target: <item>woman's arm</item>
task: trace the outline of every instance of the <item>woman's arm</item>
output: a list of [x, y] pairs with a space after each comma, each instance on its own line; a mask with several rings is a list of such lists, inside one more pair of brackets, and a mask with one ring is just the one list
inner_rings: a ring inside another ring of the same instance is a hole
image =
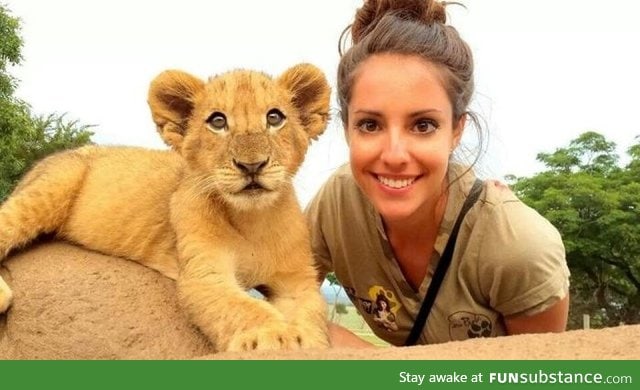
[[376, 346], [362, 339], [347, 329], [339, 325], [330, 322], [328, 325], [330, 342], [333, 348], [372, 348]]
[[533, 315], [517, 315], [505, 317], [505, 324], [508, 335], [530, 333], [562, 332], [566, 329], [569, 306], [569, 297], [568, 293], [565, 297], [544, 311]]

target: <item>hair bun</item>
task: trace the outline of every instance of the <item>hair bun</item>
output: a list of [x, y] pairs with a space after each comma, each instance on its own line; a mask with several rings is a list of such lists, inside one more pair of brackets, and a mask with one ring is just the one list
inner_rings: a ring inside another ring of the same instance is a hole
[[357, 43], [370, 31], [375, 27], [380, 19], [386, 14], [393, 14], [404, 19], [410, 20], [414, 20], [429, 24], [434, 23], [446, 24], [446, 14], [445, 10], [446, 2], [434, 0], [365, 0], [364, 5], [356, 11], [356, 15], [353, 23], [351, 27], [351, 32], [353, 43]]

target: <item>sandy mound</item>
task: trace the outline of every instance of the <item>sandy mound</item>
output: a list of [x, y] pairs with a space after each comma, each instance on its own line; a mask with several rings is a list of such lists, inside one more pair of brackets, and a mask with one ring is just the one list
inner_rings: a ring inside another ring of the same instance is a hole
[[640, 325], [585, 331], [574, 331], [561, 334], [527, 335], [487, 339], [480, 339], [436, 345], [406, 348], [383, 348], [372, 350], [337, 349], [318, 351], [240, 354], [228, 353], [214, 354], [214, 349], [200, 333], [190, 325], [177, 306], [173, 281], [133, 262], [102, 255], [59, 242], [40, 245], [17, 254], [3, 263], [2, 275], [13, 288], [15, 295], [14, 305], [6, 315], [0, 315], [0, 359], [185, 359], [189, 358], [226, 359], [527, 359], [640, 359]]

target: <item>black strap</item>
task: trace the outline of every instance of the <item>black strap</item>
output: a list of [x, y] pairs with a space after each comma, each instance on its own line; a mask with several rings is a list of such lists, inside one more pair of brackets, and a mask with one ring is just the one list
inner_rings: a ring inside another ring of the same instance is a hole
[[444, 278], [452, 259], [458, 233], [463, 220], [468, 211], [476, 202], [482, 190], [482, 180], [476, 179], [462, 208], [459, 213], [453, 229], [429, 286], [423, 302], [412, 329], [404, 345], [407, 346], [415, 345], [425, 325], [432, 306], [434, 302], [441, 284]]

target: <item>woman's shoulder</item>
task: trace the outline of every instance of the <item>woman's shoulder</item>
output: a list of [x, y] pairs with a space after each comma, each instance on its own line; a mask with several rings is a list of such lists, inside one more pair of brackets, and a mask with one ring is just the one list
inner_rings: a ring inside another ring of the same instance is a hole
[[560, 234], [555, 226], [543, 216], [535, 210], [521, 201], [509, 187], [496, 181], [487, 180], [483, 183], [485, 188], [481, 200], [476, 225], [478, 232], [482, 237], [482, 251], [486, 258], [492, 258], [502, 263], [521, 258], [530, 258], [538, 255], [564, 258], [564, 248]]
[[534, 209], [521, 201], [513, 191], [506, 185], [494, 180], [486, 180], [484, 183], [484, 193], [481, 198], [484, 211], [485, 218], [489, 218], [492, 224], [507, 225], [510, 229], [529, 231], [534, 230], [538, 232], [541, 230], [550, 230], [557, 233], [557, 229], [543, 216]]
[[500, 206], [506, 203], [522, 203], [515, 193], [512, 190], [509, 186], [497, 180], [491, 179], [483, 180], [483, 191], [481, 197], [482, 203], [490, 207]]
[[471, 232], [477, 261], [473, 262], [483, 296], [487, 297], [492, 307], [504, 314], [511, 314], [528, 310], [544, 302], [562, 289], [566, 291], [570, 274], [566, 262], [565, 248], [559, 231], [543, 216], [523, 202], [505, 185], [485, 180], [485, 190], [478, 208], [477, 218]]

